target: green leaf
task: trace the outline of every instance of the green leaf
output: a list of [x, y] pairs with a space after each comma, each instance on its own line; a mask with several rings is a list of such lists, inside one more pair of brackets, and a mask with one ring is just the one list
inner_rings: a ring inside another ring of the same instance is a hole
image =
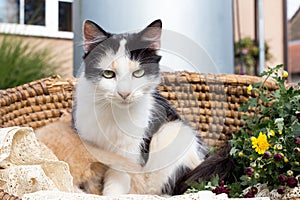
[[291, 127], [291, 134], [295, 137], [300, 137], [300, 123], [294, 123]]
[[232, 198], [236, 198], [240, 197], [241, 193], [242, 195], [242, 190], [243, 190], [240, 183], [236, 182], [231, 184], [230, 183], [229, 190], [230, 188], [229, 196]]
[[259, 96], [261, 100], [267, 103], [269, 103], [269, 101], [267, 97], [262, 93], [261, 92]]
[[216, 176], [212, 176], [210, 180], [212, 186], [218, 186], [219, 184], [220, 179], [219, 178], [217, 174]]
[[257, 99], [255, 98], [251, 98], [248, 102], [248, 106], [251, 107], [256, 107], [257, 105]]
[[239, 150], [234, 147], [232, 147], [229, 154], [232, 156], [235, 156], [236, 154]]

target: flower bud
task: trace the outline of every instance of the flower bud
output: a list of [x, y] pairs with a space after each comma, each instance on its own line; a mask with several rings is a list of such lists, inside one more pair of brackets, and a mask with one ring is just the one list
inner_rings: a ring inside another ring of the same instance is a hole
[[238, 155], [238, 157], [243, 157], [244, 156], [243, 152], [239, 152]]
[[300, 148], [299, 147], [295, 147], [297, 148], [294, 148], [294, 152], [297, 153], [299, 153], [300, 152]]
[[252, 193], [250, 192], [249, 192], [245, 194], [244, 197], [247, 198], [252, 198], [256, 196]]
[[287, 181], [287, 177], [285, 175], [281, 174], [278, 176], [278, 182], [281, 183], [285, 183]]
[[273, 158], [275, 162], [280, 162], [283, 158], [282, 154], [278, 153], [274, 154]]
[[259, 173], [255, 173], [254, 176], [255, 179], [259, 179], [260, 178], [260, 174]]
[[253, 186], [250, 188], [250, 192], [253, 194], [257, 194], [258, 192], [258, 191], [257, 187]]
[[257, 167], [256, 166], [256, 164], [257, 163], [254, 162], [250, 163], [250, 166], [253, 168]]
[[259, 157], [258, 156], [257, 161], [261, 161], [262, 159], [263, 158]]
[[288, 176], [293, 176], [293, 171], [292, 170], [288, 170], [287, 173]]
[[276, 149], [281, 150], [282, 150], [283, 146], [280, 144], [276, 144]]
[[252, 85], [250, 85], [247, 87], [247, 91], [251, 92], [253, 88]]
[[253, 175], [254, 171], [255, 170], [251, 167], [247, 167], [249, 168], [246, 168], [245, 173], [246, 175], [251, 176]]
[[289, 177], [287, 180], [287, 185], [291, 188], [293, 188], [297, 186], [298, 182], [296, 178], [294, 177]]
[[266, 151], [263, 155], [264, 160], [265, 159], [269, 159], [271, 157], [271, 153], [268, 151]]
[[278, 193], [280, 194], [284, 194], [285, 190], [285, 187], [283, 186], [279, 186], [277, 190]]

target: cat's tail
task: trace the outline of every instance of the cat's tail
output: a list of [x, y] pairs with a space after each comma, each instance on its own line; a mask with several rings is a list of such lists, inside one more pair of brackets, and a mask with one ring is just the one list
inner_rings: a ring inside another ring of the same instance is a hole
[[182, 194], [188, 189], [190, 183], [201, 180], [204, 181], [209, 181], [212, 176], [217, 175], [222, 180], [227, 178], [232, 170], [234, 169], [234, 163], [233, 159], [229, 156], [229, 154], [231, 147], [229, 143], [230, 142], [225, 142], [217, 151], [217, 152], [210, 155], [198, 166], [193, 170], [179, 179], [176, 183], [173, 191], [173, 195], [177, 195]]

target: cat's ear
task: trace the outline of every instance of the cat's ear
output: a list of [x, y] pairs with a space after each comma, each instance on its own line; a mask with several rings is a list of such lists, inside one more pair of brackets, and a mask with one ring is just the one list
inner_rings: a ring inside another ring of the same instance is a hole
[[161, 45], [161, 41], [162, 25], [162, 21], [159, 19], [154, 21], [143, 30], [140, 32], [141, 36], [141, 40], [149, 43], [149, 48], [157, 50], [160, 49]]
[[86, 53], [91, 51], [94, 47], [95, 48], [98, 43], [101, 42], [106, 39], [111, 35], [102, 29], [102, 28], [92, 21], [88, 20], [87, 19], [84, 23], [84, 31], [83, 29], [84, 37], [84, 50]]

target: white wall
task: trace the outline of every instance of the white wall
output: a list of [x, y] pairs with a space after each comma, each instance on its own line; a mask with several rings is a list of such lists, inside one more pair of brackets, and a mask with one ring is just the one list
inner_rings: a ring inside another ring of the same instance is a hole
[[85, 19], [93, 20], [106, 30], [114, 33], [132, 31], [143, 28], [156, 19], [162, 19], [164, 32], [163, 31], [162, 48], [161, 53], [163, 57], [161, 64], [170, 68], [163, 68], [168, 71], [179, 70], [186, 70], [209, 73], [233, 73], [233, 31], [232, 0], [184, 0], [118, 0], [74, 0], [74, 60], [75, 68], [79, 67], [82, 61], [82, 24]]

